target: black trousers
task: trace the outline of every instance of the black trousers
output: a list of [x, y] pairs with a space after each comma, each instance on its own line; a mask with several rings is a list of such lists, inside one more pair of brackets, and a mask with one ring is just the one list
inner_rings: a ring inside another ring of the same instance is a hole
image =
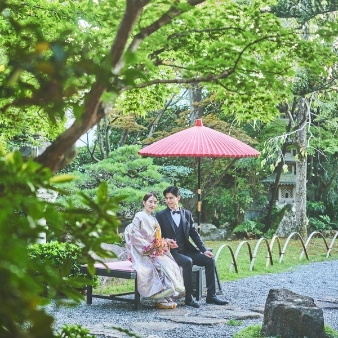
[[205, 267], [206, 284], [208, 295], [212, 295], [216, 293], [215, 278], [215, 263], [214, 258], [210, 258], [201, 253], [202, 252], [185, 251], [182, 254], [179, 249], [175, 249], [170, 252], [177, 263], [183, 270], [183, 275], [184, 283], [186, 291], [186, 299], [191, 299], [193, 291], [192, 270], [192, 266], [195, 265]]

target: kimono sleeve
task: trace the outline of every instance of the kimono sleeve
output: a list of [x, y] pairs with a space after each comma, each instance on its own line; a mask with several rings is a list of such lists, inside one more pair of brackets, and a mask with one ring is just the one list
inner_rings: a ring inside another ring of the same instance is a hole
[[128, 255], [132, 250], [136, 250], [139, 254], [142, 254], [144, 249], [150, 245], [154, 237], [154, 230], [152, 233], [148, 233], [143, 227], [143, 221], [137, 217], [135, 217], [132, 223], [130, 223], [127, 227], [125, 231], [126, 247], [127, 247]]

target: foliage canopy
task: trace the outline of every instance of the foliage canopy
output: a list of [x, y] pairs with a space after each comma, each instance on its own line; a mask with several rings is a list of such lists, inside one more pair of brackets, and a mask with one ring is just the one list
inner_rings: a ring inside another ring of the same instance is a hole
[[[233, 114], [237, 121], [269, 121], [277, 114], [276, 105], [290, 94], [292, 69], [294, 63], [304, 63], [319, 74], [324, 68], [320, 61], [322, 57], [330, 56], [330, 48], [305, 41], [295, 34], [293, 28], [283, 26], [278, 18], [264, 9], [270, 3], [259, 1], [246, 2], [226, 1], [183, 0], [172, 2], [156, 0], [130, 0], [44, 1], [26, 0], [24, 6], [13, 0], [8, 0], [1, 3], [0, 33], [3, 37], [0, 48], [3, 53], [0, 76], [0, 95], [5, 98], [0, 108], [5, 116], [24, 111], [58, 124], [70, 110], [77, 120], [69, 128], [59, 135], [38, 159], [41, 163], [55, 171], [62, 168], [62, 161], [67, 150], [76, 140], [104, 117], [108, 106], [113, 106], [125, 113], [144, 114], [162, 104], [175, 84], [188, 85], [196, 83], [209, 83], [217, 98], [222, 101], [225, 113]], [[333, 35], [331, 30], [323, 25], [322, 30], [328, 40]]]

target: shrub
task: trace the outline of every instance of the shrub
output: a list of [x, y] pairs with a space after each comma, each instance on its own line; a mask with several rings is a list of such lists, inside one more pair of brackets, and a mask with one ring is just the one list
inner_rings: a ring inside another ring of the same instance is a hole
[[[35, 266], [47, 265], [55, 272], [59, 273], [64, 279], [65, 287], [70, 286], [75, 278], [79, 277], [79, 280], [87, 277], [87, 275], [80, 272], [80, 267], [84, 260], [81, 257], [81, 247], [71, 243], [49, 242], [51, 243], [43, 243], [31, 245], [28, 249], [28, 259], [32, 260], [37, 265]], [[51, 290], [47, 282], [38, 270], [32, 272], [36, 277], [41, 279], [41, 283], [46, 286], [43, 294], [47, 296], [46, 292]], [[98, 280], [97, 276], [93, 276], [95, 286]]]
[[57, 338], [95, 338], [95, 336], [90, 334], [88, 329], [83, 328], [81, 325], [64, 325], [61, 329], [61, 331]]
[[246, 219], [246, 220], [234, 228], [232, 232], [234, 234], [243, 235], [247, 238], [259, 237], [262, 235], [262, 231], [264, 226], [265, 225], [252, 220]]
[[318, 218], [314, 217], [310, 217], [309, 220], [309, 225], [310, 231], [315, 231], [332, 230], [333, 228], [333, 223], [331, 223], [330, 217], [326, 215], [319, 215]]
[[[60, 191], [63, 183], [72, 179], [72, 175], [62, 176], [53, 176], [51, 172], [31, 160], [24, 162], [19, 152], [3, 155], [0, 150], [0, 211], [0, 303], [7, 306], [0, 306], [0, 338], [24, 337], [45, 338], [55, 337], [53, 330], [53, 317], [47, 313], [42, 305], [54, 298], [59, 301], [59, 294], [65, 295], [73, 301], [83, 301], [83, 296], [78, 289], [89, 283], [84, 278], [76, 277], [69, 278], [66, 269], [68, 259], [66, 259], [61, 272], [48, 264], [28, 258], [28, 247], [38, 241], [42, 232], [46, 233], [47, 237], [54, 233], [57, 238], [66, 229], [71, 238], [75, 239], [81, 250], [81, 257], [84, 257], [90, 272], [94, 271], [94, 254], [101, 258], [112, 257], [111, 253], [101, 247], [101, 243], [114, 243], [117, 238], [116, 230], [120, 223], [116, 214], [121, 197], [110, 198], [106, 183], [101, 183], [94, 197], [90, 197], [82, 192], [78, 192], [84, 201], [84, 207], [76, 210], [71, 203], [66, 203], [62, 208], [57, 204], [38, 197], [37, 190], [42, 189], [49, 191]], [[42, 224], [41, 219], [46, 220], [47, 227]]]
[[35, 244], [28, 247], [28, 258], [38, 264], [47, 264], [51, 267], [55, 268], [57, 271], [63, 275], [67, 274], [67, 277], [77, 276], [81, 276], [80, 269], [81, 262], [79, 261], [81, 253], [81, 249], [77, 245], [69, 243], [62, 243], [54, 241], [55, 242]]

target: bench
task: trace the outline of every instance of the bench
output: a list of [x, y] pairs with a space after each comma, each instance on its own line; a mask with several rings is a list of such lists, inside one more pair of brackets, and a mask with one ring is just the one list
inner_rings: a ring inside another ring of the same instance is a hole
[[[135, 281], [134, 288], [133, 292], [122, 293], [110, 295], [103, 295], [93, 294], [92, 285], [87, 285], [87, 293], [86, 297], [88, 305], [92, 304], [92, 298], [97, 298], [113, 300], [121, 301], [130, 303], [134, 304], [136, 310], [140, 310], [140, 295], [137, 289], [137, 274], [135, 270], [134, 270], [130, 261], [126, 260], [127, 261], [106, 262], [106, 266], [101, 263], [94, 264], [95, 270], [95, 275], [100, 276], [119, 278], [128, 279], [134, 279]], [[80, 271], [90, 276], [86, 265], [81, 265]], [[123, 296], [129, 296], [133, 294], [132, 298]]]
[[[133, 268], [131, 262], [127, 260], [122, 261], [107, 262], [105, 267], [102, 263], [98, 263], [94, 264], [95, 270], [95, 275], [100, 276], [119, 278], [128, 279], [135, 279], [134, 287], [134, 291], [130, 292], [110, 295], [103, 295], [93, 294], [92, 285], [87, 285], [87, 291], [86, 300], [88, 305], [92, 305], [92, 298], [97, 298], [113, 300], [131, 303], [134, 304], [135, 310], [139, 310], [141, 306], [140, 301], [140, 295], [137, 289], [137, 273]], [[193, 294], [197, 301], [201, 300], [202, 292], [202, 276], [203, 268], [198, 266], [193, 266], [193, 282], [194, 292]], [[80, 269], [82, 273], [86, 274], [90, 276], [86, 265], [82, 265]], [[124, 297], [132, 295], [134, 297]]]

